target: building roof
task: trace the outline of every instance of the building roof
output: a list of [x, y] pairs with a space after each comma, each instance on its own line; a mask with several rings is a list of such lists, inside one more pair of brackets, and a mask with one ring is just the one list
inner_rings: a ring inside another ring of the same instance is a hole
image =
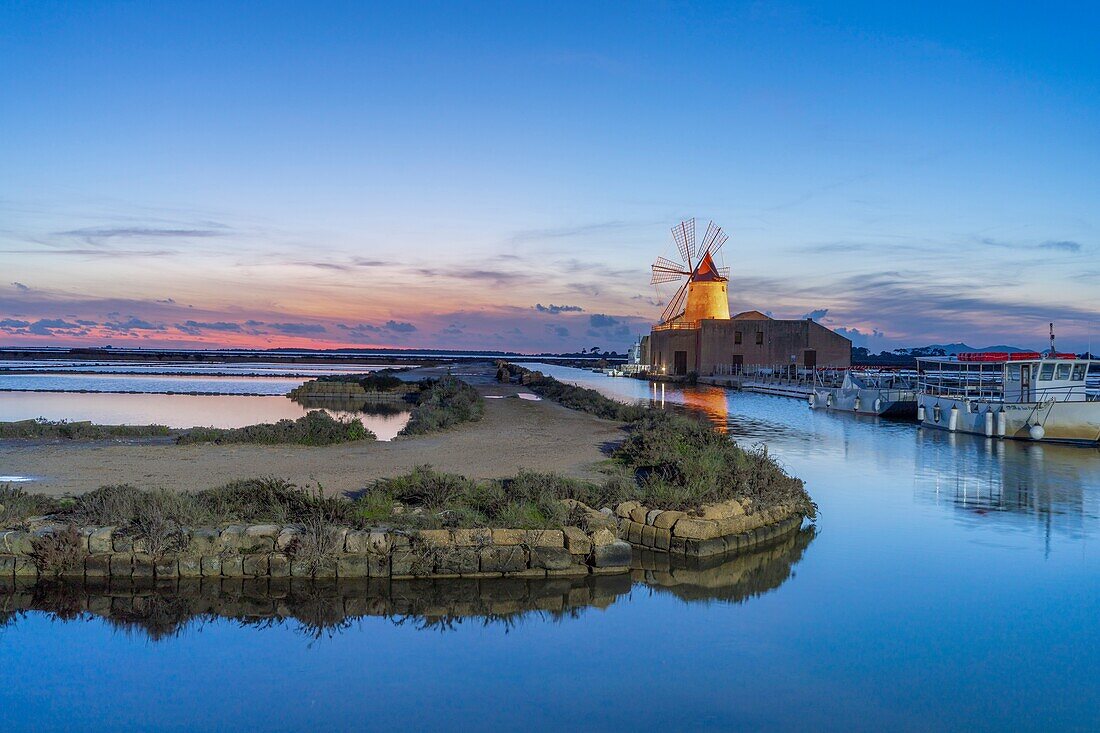
[[769, 316], [756, 310], [750, 310], [735, 315], [731, 317], [731, 320], [771, 320], [773, 319]]

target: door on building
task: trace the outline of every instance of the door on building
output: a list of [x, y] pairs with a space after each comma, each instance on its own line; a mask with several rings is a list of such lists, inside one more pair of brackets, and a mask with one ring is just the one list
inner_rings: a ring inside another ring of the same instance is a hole
[[732, 366], [732, 374], [739, 374], [743, 371], [744, 359], [743, 354], [733, 354], [731, 362]]
[[815, 349], [805, 349], [803, 353], [803, 365], [807, 368], [815, 368], [817, 365], [817, 355]]
[[687, 351], [674, 351], [674, 375], [687, 375]]
[[1031, 369], [1030, 365], [1025, 364], [1021, 370], [1021, 393], [1020, 402], [1031, 402]]

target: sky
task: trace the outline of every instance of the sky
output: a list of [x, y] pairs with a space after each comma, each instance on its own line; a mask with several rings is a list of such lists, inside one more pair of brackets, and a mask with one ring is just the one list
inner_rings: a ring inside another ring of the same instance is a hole
[[731, 311], [758, 309], [780, 318], [812, 317], [873, 350], [951, 342], [1043, 346], [1049, 321], [1056, 321], [1060, 349], [1084, 350], [1100, 331], [1100, 5], [1080, 3], [458, 3], [0, 2], [0, 345], [392, 347], [542, 351], [624, 348], [657, 321], [669, 292], [649, 285], [649, 263], [675, 254], [669, 228], [683, 219], [713, 220], [731, 235], [717, 259], [731, 270]]

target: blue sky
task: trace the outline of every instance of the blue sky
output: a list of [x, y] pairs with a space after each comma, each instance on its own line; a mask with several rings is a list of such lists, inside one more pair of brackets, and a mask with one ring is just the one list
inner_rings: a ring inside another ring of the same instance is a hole
[[0, 7], [0, 338], [0, 342], [421, 346], [537, 350], [624, 346], [659, 317], [661, 294], [648, 285], [648, 262], [672, 252], [668, 229], [682, 218], [714, 219], [732, 235], [723, 252], [734, 310], [756, 308], [784, 318], [809, 315], [875, 349], [953, 341], [1042, 345], [1047, 321], [1056, 320], [1063, 346], [1082, 349], [1100, 334], [1100, 55], [1098, 6], [862, 3], [629, 4], [93, 3], [1, 2]]

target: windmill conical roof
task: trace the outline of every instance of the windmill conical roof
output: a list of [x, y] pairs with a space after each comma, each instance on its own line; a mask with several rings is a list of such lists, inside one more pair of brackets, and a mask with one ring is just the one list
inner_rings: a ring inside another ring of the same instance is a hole
[[705, 254], [693, 273], [691, 279], [696, 282], [719, 281], [719, 282], [728, 280], [720, 274], [716, 266], [710, 253]]

